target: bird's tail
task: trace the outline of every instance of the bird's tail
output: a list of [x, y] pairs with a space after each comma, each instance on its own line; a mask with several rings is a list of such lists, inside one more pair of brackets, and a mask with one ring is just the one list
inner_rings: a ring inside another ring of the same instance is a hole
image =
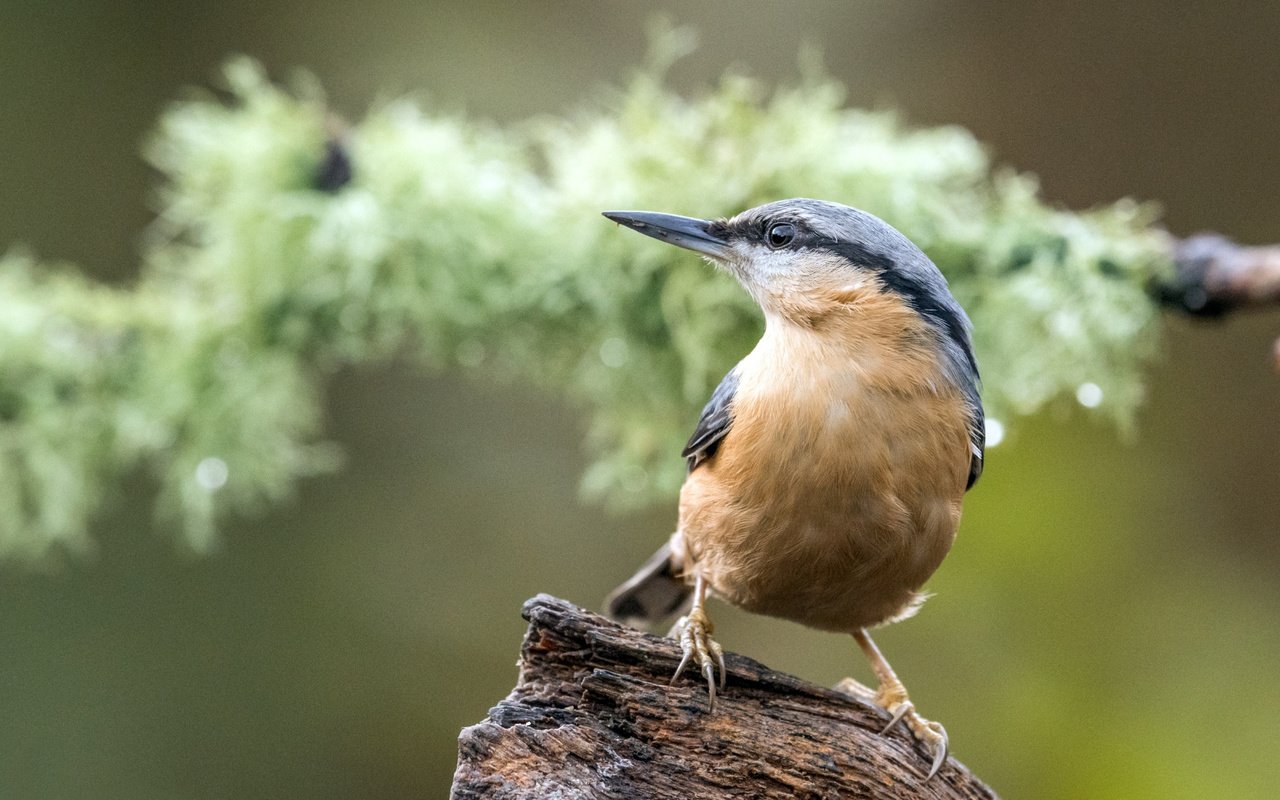
[[679, 577], [672, 556], [671, 548], [668, 542], [647, 560], [634, 575], [611, 593], [605, 600], [605, 612], [612, 618], [635, 624], [639, 623], [660, 624], [687, 608], [692, 595], [692, 588]]

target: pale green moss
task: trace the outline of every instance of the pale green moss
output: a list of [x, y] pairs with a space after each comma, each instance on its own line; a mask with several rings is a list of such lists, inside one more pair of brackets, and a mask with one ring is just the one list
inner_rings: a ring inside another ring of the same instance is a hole
[[959, 127], [906, 130], [892, 114], [845, 110], [839, 86], [818, 76], [777, 92], [737, 75], [692, 101], [665, 89], [654, 66], [607, 100], [565, 119], [541, 120], [508, 130], [429, 113], [406, 101], [381, 106], [344, 134], [356, 169], [353, 183], [331, 194], [311, 186], [327, 132], [325, 109], [314, 87], [295, 96], [269, 84], [251, 62], [237, 59], [226, 71], [235, 100], [191, 99], [167, 111], [147, 152], [165, 178], [142, 277], [135, 290], [108, 290], [62, 269], [40, 269], [25, 255], [9, 255], [0, 271], [0, 551], [35, 556], [57, 543], [79, 548], [102, 499], [143, 466], [160, 485], [160, 510], [197, 549], [208, 546], [224, 513], [285, 495], [300, 476], [334, 465], [334, 453], [317, 442], [322, 379], [333, 367], [401, 354], [502, 379], [522, 378], [574, 399], [586, 411], [594, 463], [584, 481], [588, 491], [623, 506], [670, 498], [684, 473], [678, 451], [711, 387], [751, 347], [761, 328], [760, 314], [736, 284], [692, 255], [615, 228], [598, 215], [606, 208], [639, 208], [713, 217], [786, 196], [824, 197], [864, 208], [900, 227], [935, 259], [974, 318], [988, 412], [1008, 422], [1095, 383], [1103, 392], [1098, 412], [1125, 424], [1141, 399], [1142, 367], [1155, 349], [1156, 310], [1144, 287], [1167, 260], [1149, 209], [1125, 202], [1076, 215], [1044, 205], [1031, 178], [994, 168], [980, 143]]

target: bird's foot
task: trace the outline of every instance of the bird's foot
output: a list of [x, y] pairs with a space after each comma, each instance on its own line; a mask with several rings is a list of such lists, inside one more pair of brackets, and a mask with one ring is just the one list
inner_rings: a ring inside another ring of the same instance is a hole
[[870, 704], [878, 705], [876, 698], [876, 691], [851, 677], [846, 677], [837, 683], [833, 688], [833, 690], [845, 695]]
[[947, 758], [948, 750], [948, 739], [945, 729], [941, 724], [925, 719], [918, 714], [908, 696], [905, 687], [898, 681], [881, 685], [875, 694], [875, 703], [886, 710], [892, 718], [881, 733], [887, 733], [900, 723], [904, 723], [914, 736], [933, 757], [931, 768], [925, 779], [930, 780], [939, 770]]
[[699, 670], [707, 683], [709, 702], [709, 710], [714, 710], [717, 689], [716, 668], [719, 669], [719, 688], [723, 689], [725, 685], [725, 665], [722, 647], [711, 637], [714, 627], [702, 606], [695, 606], [687, 615], [679, 619], [673, 631], [681, 646], [683, 656], [671, 680], [672, 685], [677, 681], [691, 660], [696, 662]]
[[836, 691], [875, 705], [885, 710], [892, 717], [881, 732], [887, 734], [900, 723], [904, 723], [914, 736], [932, 757], [931, 768], [926, 777], [926, 781], [938, 773], [948, 754], [948, 737], [944, 727], [939, 723], [925, 719], [917, 713], [903, 685], [899, 682], [883, 683], [878, 690], [873, 690], [852, 678], [845, 678], [834, 687]]

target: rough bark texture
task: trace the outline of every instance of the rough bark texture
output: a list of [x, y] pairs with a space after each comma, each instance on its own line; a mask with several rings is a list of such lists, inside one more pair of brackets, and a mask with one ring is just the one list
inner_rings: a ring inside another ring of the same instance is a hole
[[667, 685], [681, 654], [673, 641], [629, 629], [553, 597], [541, 595], [525, 603], [523, 615], [531, 624], [522, 648], [519, 681], [512, 693], [490, 711], [488, 719], [461, 732], [452, 796], [456, 800], [510, 798], [994, 798], [995, 794], [958, 762], [950, 759], [934, 779], [922, 781], [929, 762], [910, 737], [899, 730], [881, 735], [888, 717], [875, 707], [772, 670], [746, 657], [726, 653], [728, 685], [709, 714], [705, 687], [695, 676]]

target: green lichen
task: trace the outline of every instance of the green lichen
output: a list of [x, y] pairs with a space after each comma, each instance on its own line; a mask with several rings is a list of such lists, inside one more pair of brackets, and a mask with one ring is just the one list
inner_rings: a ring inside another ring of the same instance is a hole
[[[319, 425], [323, 380], [334, 368], [397, 356], [499, 379], [520, 378], [571, 397], [585, 412], [594, 461], [583, 482], [589, 493], [622, 507], [671, 498], [684, 472], [678, 451], [702, 403], [724, 372], [749, 350], [762, 327], [759, 312], [734, 282], [689, 254], [615, 228], [598, 215], [605, 208], [638, 208], [714, 217], [785, 196], [817, 196], [868, 209], [903, 230], [937, 261], [973, 318], [989, 414], [1006, 422], [1072, 396], [1083, 382], [1101, 387], [1100, 413], [1125, 426], [1141, 400], [1143, 367], [1156, 348], [1157, 310], [1144, 288], [1168, 261], [1151, 209], [1125, 201], [1079, 214], [1056, 209], [1039, 199], [1034, 179], [995, 167], [981, 144], [961, 128], [907, 129], [892, 113], [846, 110], [839, 85], [818, 75], [774, 91], [737, 74], [692, 100], [664, 88], [660, 58], [623, 88], [575, 114], [505, 129], [455, 116], [436, 116], [407, 101], [381, 105], [341, 135], [354, 163], [354, 181], [334, 192], [318, 191], [313, 180], [332, 125], [315, 86], [291, 93], [273, 85], [246, 59], [226, 67], [233, 99], [196, 98], [173, 106], [164, 116], [146, 152], [164, 178], [140, 280], [131, 290], [110, 289], [15, 252], [0, 263], [0, 552], [28, 556], [87, 545], [94, 515], [127, 477], [146, 470], [159, 486], [158, 512], [196, 549], [208, 547], [225, 515], [280, 498], [302, 477], [337, 463]], [[682, 43], [669, 37], [660, 52], [673, 53]]]

